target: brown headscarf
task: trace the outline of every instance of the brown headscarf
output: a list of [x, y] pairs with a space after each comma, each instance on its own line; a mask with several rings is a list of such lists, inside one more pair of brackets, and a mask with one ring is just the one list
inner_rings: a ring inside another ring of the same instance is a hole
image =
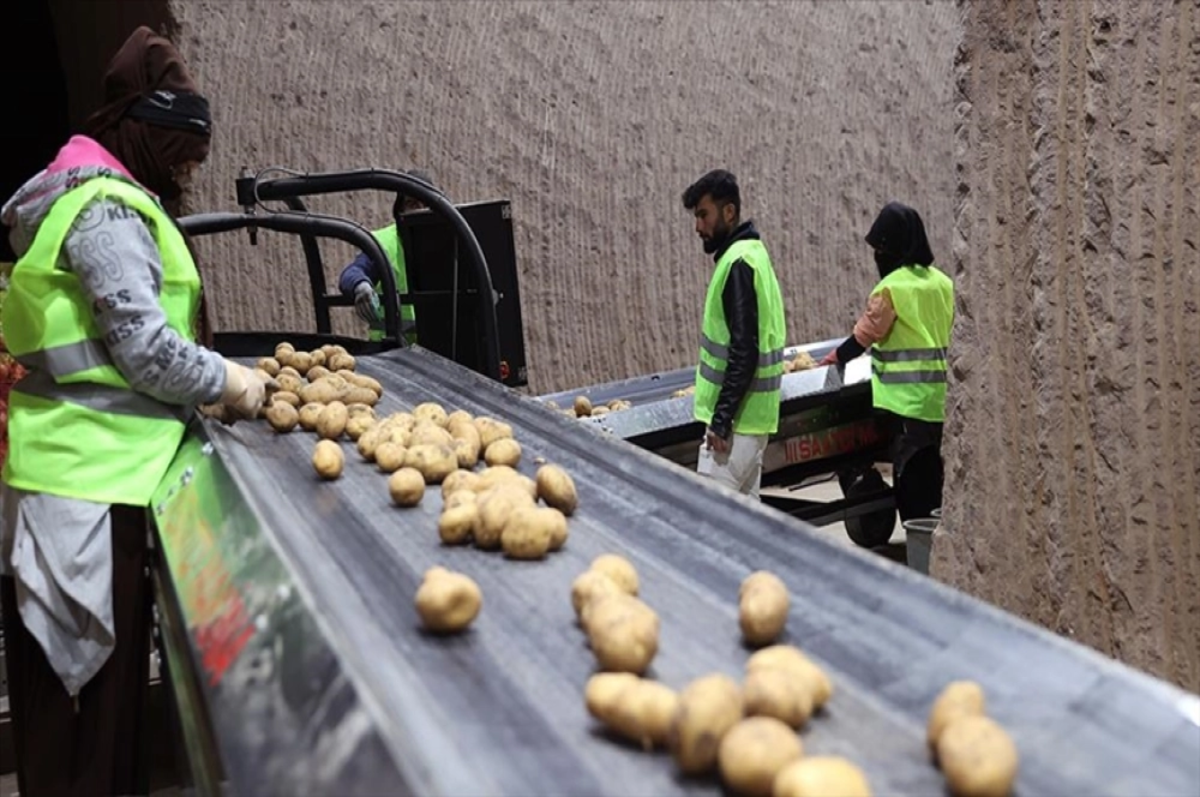
[[130, 114], [138, 102], [160, 91], [196, 94], [196, 87], [178, 51], [167, 39], [142, 26], [133, 32], [111, 61], [104, 79], [105, 105], [90, 117], [86, 124], [86, 132], [120, 160], [136, 179], [167, 203], [177, 199], [182, 191], [172, 175], [172, 169], [188, 161], [203, 161], [209, 152], [209, 134], [151, 123]]
[[[196, 94], [196, 87], [181, 56], [171, 42], [143, 25], [132, 33], [111, 61], [104, 78], [105, 104], [86, 121], [85, 132], [113, 154], [141, 184], [158, 195], [164, 206], [173, 215], [178, 215], [181, 190], [173, 175], [173, 168], [190, 161], [201, 162], [208, 156], [210, 136], [208, 132], [200, 133], [170, 125], [156, 124], [131, 115], [138, 103], [161, 91]], [[201, 291], [195, 334], [201, 345], [212, 348], [212, 330], [205, 294]], [[195, 258], [195, 251], [185, 233], [185, 239]]]

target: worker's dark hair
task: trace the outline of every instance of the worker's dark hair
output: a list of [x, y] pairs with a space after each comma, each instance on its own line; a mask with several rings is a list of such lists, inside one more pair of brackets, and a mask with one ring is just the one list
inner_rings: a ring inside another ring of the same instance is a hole
[[688, 210], [694, 210], [704, 196], [710, 195], [717, 205], [732, 204], [740, 216], [740, 193], [736, 178], [730, 171], [718, 169], [707, 173], [685, 190], [682, 197], [683, 206]]
[[[408, 175], [426, 183], [436, 188], [432, 178], [428, 172], [420, 169], [411, 169], [404, 172]], [[397, 217], [402, 213], [405, 200], [411, 198], [404, 194], [398, 194], [393, 206], [393, 217]]]

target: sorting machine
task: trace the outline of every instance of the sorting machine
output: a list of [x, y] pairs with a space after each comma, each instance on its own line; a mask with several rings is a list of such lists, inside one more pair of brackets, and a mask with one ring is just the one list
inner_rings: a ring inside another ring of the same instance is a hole
[[[872, 407], [869, 356], [862, 356], [843, 366], [820, 366], [783, 375], [780, 425], [764, 452], [762, 485], [767, 489], [761, 497], [764, 503], [818, 526], [844, 521], [848, 536], [859, 546], [871, 548], [886, 544], [895, 529], [896, 513], [892, 492], [875, 465], [890, 461], [891, 427]], [[629, 401], [632, 406], [597, 417], [584, 416], [578, 420], [693, 470], [696, 465], [705, 427], [693, 418], [693, 396], [677, 394], [695, 383], [695, 368], [691, 367], [545, 395], [540, 399], [553, 407], [571, 408], [576, 397], [585, 396], [596, 407], [617, 400]], [[845, 498], [830, 502], [810, 500], [796, 495], [802, 487], [836, 475]], [[805, 352], [817, 362], [842, 342], [838, 339], [785, 348], [785, 358], [791, 360]]]

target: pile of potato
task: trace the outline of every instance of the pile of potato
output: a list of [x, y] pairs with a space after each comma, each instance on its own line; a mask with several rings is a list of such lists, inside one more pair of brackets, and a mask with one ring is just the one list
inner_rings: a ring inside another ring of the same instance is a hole
[[1006, 731], [986, 714], [986, 699], [982, 688], [974, 681], [955, 681], [945, 687], [932, 706], [927, 724], [927, 742], [934, 759], [943, 772], [951, 793], [957, 797], [1005, 797], [1012, 792], [1019, 766], [1019, 758], [1016, 746]]
[[600, 668], [607, 671], [644, 674], [657, 652], [660, 626], [658, 615], [638, 597], [639, 579], [636, 570], [629, 561], [615, 554], [604, 554], [594, 559], [588, 570], [576, 578], [572, 585], [572, 603], [582, 628], [588, 636], [590, 646]]
[[628, 409], [633, 406], [632, 402], [622, 399], [614, 399], [604, 404], [594, 405], [587, 396], [582, 395], [575, 397], [572, 408], [560, 408], [555, 401], [545, 401], [546, 406], [569, 417], [577, 418], [602, 417], [610, 413]]
[[792, 373], [812, 369], [818, 367], [818, 362], [807, 352], [801, 350], [793, 360], [785, 360], [783, 364], [784, 373]]

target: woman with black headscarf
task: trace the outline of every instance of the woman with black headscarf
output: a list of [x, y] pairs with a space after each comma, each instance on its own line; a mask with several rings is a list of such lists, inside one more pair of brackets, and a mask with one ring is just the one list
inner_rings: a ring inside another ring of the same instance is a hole
[[29, 371], [11, 390], [9, 418], [10, 451], [1, 478], [0, 585], [20, 794], [133, 794], [147, 791], [140, 727], [147, 681], [149, 596], [145, 580], [146, 508], [183, 438], [185, 425], [196, 405], [218, 403], [236, 417], [254, 417], [261, 408], [269, 381], [198, 344], [202, 285], [187, 242], [164, 204], [174, 205], [190, 173], [208, 154], [211, 123], [208, 110], [173, 45], [147, 28], [138, 28], [118, 51], [105, 77], [106, 105], [87, 122], [87, 136], [73, 136], [48, 167], [29, 180], [0, 211], [18, 257], [2, 313], [9, 350]]
[[822, 360], [822, 365], [846, 363], [872, 348], [872, 385], [874, 406], [894, 419], [893, 476], [897, 507], [902, 520], [925, 517], [940, 506], [943, 476], [940, 448], [946, 396], [946, 351], [950, 341], [954, 305], [953, 282], [937, 268], [918, 211], [893, 201], [882, 209], [865, 238], [872, 248], [880, 279], [850, 337]]

